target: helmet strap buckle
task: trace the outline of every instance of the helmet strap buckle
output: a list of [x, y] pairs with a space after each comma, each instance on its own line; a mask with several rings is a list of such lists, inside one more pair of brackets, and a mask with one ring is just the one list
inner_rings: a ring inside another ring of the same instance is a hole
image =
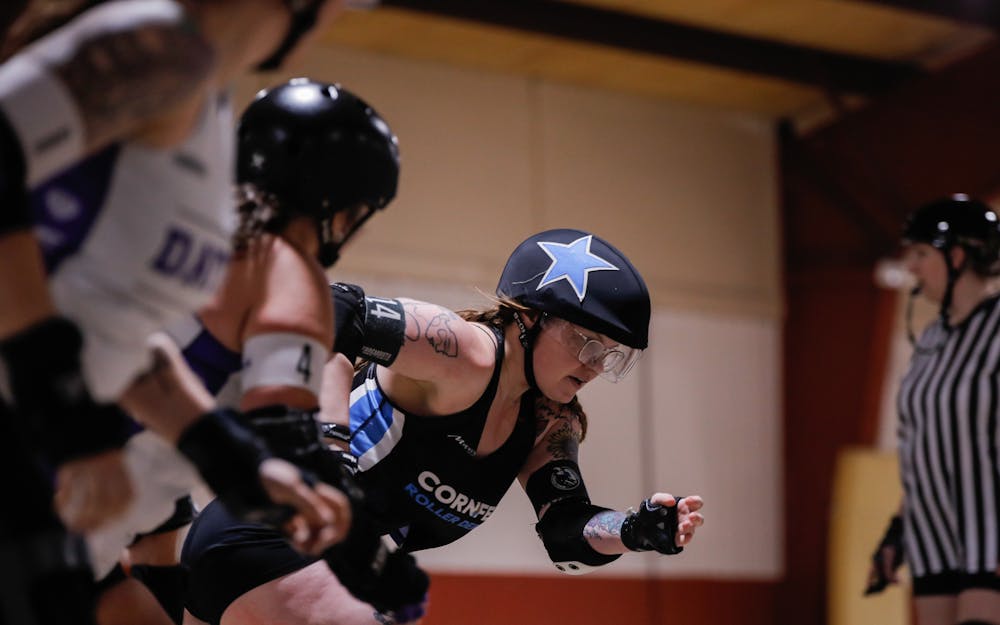
[[527, 328], [522, 319], [520, 312], [515, 311], [513, 315], [514, 321], [518, 326], [520, 334], [518, 338], [520, 343], [524, 349], [524, 372], [527, 383], [531, 389], [538, 390], [537, 383], [534, 374], [533, 360], [534, 356], [533, 347], [534, 342], [541, 328], [541, 320], [548, 315], [543, 312], [531, 328]]

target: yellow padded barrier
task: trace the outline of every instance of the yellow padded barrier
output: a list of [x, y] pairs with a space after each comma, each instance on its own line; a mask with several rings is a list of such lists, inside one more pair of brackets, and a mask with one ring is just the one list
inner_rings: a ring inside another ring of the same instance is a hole
[[828, 625], [909, 625], [909, 582], [905, 567], [900, 570], [901, 584], [891, 586], [878, 596], [862, 597], [871, 555], [881, 538], [889, 519], [898, 508], [902, 493], [898, 475], [897, 459], [895, 453], [848, 447], [840, 452], [836, 465], [832, 495], [829, 543], [828, 600]]

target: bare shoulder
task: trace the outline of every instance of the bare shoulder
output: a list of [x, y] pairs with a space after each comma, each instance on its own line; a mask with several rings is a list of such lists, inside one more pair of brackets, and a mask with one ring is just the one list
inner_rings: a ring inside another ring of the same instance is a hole
[[488, 385], [496, 364], [497, 339], [492, 332], [481, 324], [467, 321], [450, 309], [435, 304], [407, 299], [399, 299], [405, 311], [405, 326], [404, 339], [396, 359], [384, 373], [380, 371], [380, 380], [386, 385], [408, 395], [409, 407], [424, 414], [448, 414], [468, 407], [480, 396]]
[[435, 304], [409, 299], [399, 299], [404, 308], [406, 320], [405, 342], [401, 356], [419, 360], [431, 366], [437, 364], [448, 366], [448, 359], [456, 361], [463, 367], [486, 368], [492, 371], [496, 349], [496, 338], [490, 330], [481, 324], [467, 321], [448, 308]]

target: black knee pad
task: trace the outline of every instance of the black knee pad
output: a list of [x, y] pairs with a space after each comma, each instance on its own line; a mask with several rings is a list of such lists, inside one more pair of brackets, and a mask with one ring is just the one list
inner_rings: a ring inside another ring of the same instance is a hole
[[149, 589], [172, 620], [179, 625], [183, 622], [184, 596], [187, 588], [188, 572], [187, 568], [181, 565], [167, 566], [137, 565], [132, 566], [130, 572], [131, 576], [140, 581]]

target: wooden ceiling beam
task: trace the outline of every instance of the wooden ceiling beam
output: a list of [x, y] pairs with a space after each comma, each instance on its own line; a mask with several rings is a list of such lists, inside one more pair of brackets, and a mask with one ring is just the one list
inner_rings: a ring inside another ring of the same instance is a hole
[[919, 65], [879, 60], [732, 34], [618, 11], [554, 0], [381, 0], [384, 6], [460, 20], [472, 21], [595, 45], [608, 46], [635, 52], [706, 64], [817, 87], [832, 93], [877, 95], [920, 73]]
[[996, 30], [1000, 29], [1000, 3], [990, 0], [854, 0], [857, 1], [888, 6], [906, 11], [926, 13], [955, 20], [987, 27]]

